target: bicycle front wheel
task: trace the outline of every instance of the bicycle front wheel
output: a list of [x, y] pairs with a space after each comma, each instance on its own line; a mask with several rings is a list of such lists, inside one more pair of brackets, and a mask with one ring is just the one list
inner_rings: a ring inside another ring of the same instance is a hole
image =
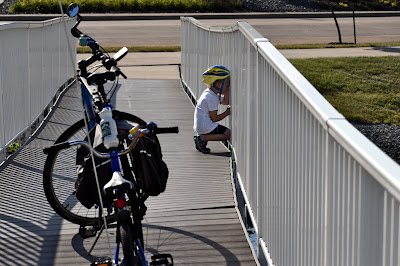
[[129, 211], [123, 211], [118, 214], [117, 218], [118, 222], [117, 223], [119, 228], [121, 239], [120, 237], [124, 256], [124, 265], [129, 265], [142, 266], [147, 265], [146, 260], [144, 253], [143, 247], [139, 244], [135, 237], [136, 237], [133, 231], [135, 231], [135, 227], [132, 223], [131, 217]]
[[[47, 155], [43, 173], [43, 185], [46, 197], [49, 203], [58, 215], [71, 222], [83, 226], [100, 226], [102, 222], [99, 218], [100, 214], [99, 208], [95, 206], [89, 209], [83, 206], [78, 200], [75, 195], [75, 182], [77, 177], [76, 168], [76, 156], [78, 146], [74, 146]], [[85, 123], [83, 119], [70, 126], [56, 141], [54, 144], [74, 140], [83, 140], [86, 136]], [[114, 111], [119, 120], [124, 120], [144, 126], [146, 123], [141, 119], [133, 115], [124, 112]], [[108, 213], [105, 207], [103, 214], [107, 219], [107, 223], [113, 223], [116, 219], [115, 214]]]
[[124, 211], [119, 213], [117, 218], [118, 220], [117, 224], [118, 224], [120, 232], [121, 240], [122, 247], [124, 256], [124, 265], [138, 265], [137, 261], [134, 254], [134, 243], [131, 230], [132, 228], [132, 222], [130, 217], [130, 213], [128, 211]]

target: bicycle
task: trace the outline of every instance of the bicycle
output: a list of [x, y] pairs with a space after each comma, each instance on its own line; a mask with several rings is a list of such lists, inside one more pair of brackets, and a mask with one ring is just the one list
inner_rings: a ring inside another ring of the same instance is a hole
[[[91, 47], [92, 54], [89, 58], [78, 62], [78, 72], [77, 77], [81, 86], [82, 103], [84, 107], [85, 118], [75, 123], [59, 136], [53, 145], [42, 150], [47, 154], [43, 174], [43, 184], [46, 197], [49, 203], [58, 215], [71, 222], [80, 225], [79, 233], [83, 238], [92, 237], [99, 233], [89, 253], [90, 254], [106, 225], [117, 222], [116, 247], [114, 258], [114, 264], [119, 266], [119, 246], [121, 242], [124, 256], [123, 265], [148, 265], [144, 253], [144, 245], [141, 221], [146, 212], [146, 208], [144, 204], [146, 197], [140, 182], [134, 174], [132, 168], [135, 159], [131, 153], [143, 136], [147, 134], [172, 133], [178, 133], [178, 127], [160, 128], [154, 123], [148, 123], [136, 116], [128, 113], [113, 110], [110, 99], [115, 92], [119, 77], [127, 78], [116, 65], [129, 51], [124, 47], [112, 57], [92, 38], [78, 30], [78, 26], [83, 19], [79, 13], [79, 5], [71, 4], [67, 10], [67, 16], [72, 17], [78, 17], [77, 21], [71, 29], [71, 34], [79, 40], [79, 45]], [[71, 166], [75, 165], [77, 153], [81, 148], [91, 152], [95, 157], [110, 159], [112, 175], [109, 181], [102, 187], [97, 183], [99, 190], [99, 199], [111, 194], [112, 200], [88, 209], [77, 200], [76, 195], [75, 179], [77, 174]], [[93, 146], [89, 132], [93, 132], [100, 127], [103, 139], [102, 143], [107, 152], [99, 152]], [[161, 254], [152, 257], [151, 265], [173, 265], [173, 260], [171, 254]], [[102, 63], [93, 67], [104, 67], [107, 71], [90, 73], [88, 67], [98, 61]], [[104, 85], [109, 81], [114, 82], [110, 90], [106, 93]], [[118, 122], [128, 122], [128, 127], [117, 128]], [[112, 265], [109, 260], [107, 265]]]

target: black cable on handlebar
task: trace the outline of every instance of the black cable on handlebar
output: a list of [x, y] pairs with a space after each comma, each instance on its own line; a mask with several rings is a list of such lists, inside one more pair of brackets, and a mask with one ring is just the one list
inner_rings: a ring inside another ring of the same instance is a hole
[[78, 63], [78, 67], [80, 70], [80, 75], [85, 78], [89, 77], [88, 76], [87, 67], [97, 61], [101, 60], [101, 58], [103, 54], [101, 51], [99, 51], [93, 54], [93, 55], [85, 60], [80, 60]]

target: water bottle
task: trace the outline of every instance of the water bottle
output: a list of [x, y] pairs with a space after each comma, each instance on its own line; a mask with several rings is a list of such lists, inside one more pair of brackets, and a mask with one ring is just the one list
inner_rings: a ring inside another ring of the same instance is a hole
[[110, 107], [107, 106], [103, 108], [103, 109], [99, 114], [101, 119], [100, 124], [103, 138], [103, 142], [104, 146], [108, 149], [112, 148], [116, 148], [118, 146], [119, 142], [117, 135], [118, 133], [116, 125], [116, 123], [112, 118], [112, 111]]

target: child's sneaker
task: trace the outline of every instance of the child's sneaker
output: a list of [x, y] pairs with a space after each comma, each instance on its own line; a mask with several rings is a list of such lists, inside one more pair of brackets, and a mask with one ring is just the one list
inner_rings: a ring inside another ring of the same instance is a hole
[[196, 145], [196, 149], [201, 152], [205, 154], [206, 154], [210, 153], [210, 149], [206, 147], [207, 143], [206, 141], [202, 141], [200, 137], [201, 136], [197, 136], [193, 137], [195, 138], [194, 140]]
[[200, 151], [198, 147], [198, 143], [197, 139], [198, 137], [197, 136], [193, 136], [194, 141], [195, 145], [195, 148], [199, 151]]

